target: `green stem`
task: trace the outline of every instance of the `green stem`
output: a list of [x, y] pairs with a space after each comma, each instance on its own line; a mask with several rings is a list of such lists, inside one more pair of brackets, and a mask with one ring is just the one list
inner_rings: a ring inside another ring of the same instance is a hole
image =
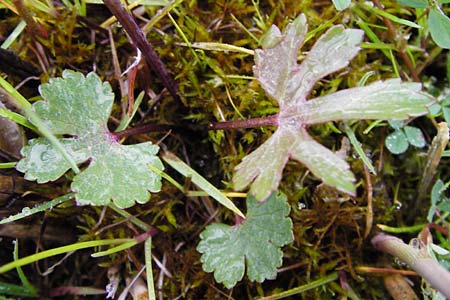
[[152, 269], [151, 244], [152, 246], [152, 238], [151, 236], [146, 239], [144, 246], [145, 258], [145, 262], [147, 279], [148, 295], [148, 299], [151, 300], [155, 300], [156, 298], [154, 286], [153, 276]]
[[0, 267], [0, 273], [4, 273], [9, 271], [15, 268], [19, 267], [50, 257], [61, 254], [83, 249], [95, 247], [100, 246], [117, 244], [129, 242], [136, 239], [123, 238], [125, 239], [110, 239], [81, 242], [48, 250], [37, 253], [14, 261], [6, 264]]
[[383, 231], [391, 233], [410, 233], [417, 232], [423, 229], [427, 224], [420, 224], [411, 226], [397, 227], [393, 227], [381, 224], [377, 224], [378, 229], [379, 228]]
[[59, 197], [52, 200], [39, 205], [32, 208], [31, 209], [27, 207], [23, 208], [21, 212], [15, 215], [12, 215], [0, 221], [0, 225], [8, 223], [19, 220], [26, 217], [30, 216], [36, 213], [50, 209], [62, 203], [70, 200], [74, 198], [75, 193], [69, 193], [67, 194]]
[[[31, 295], [37, 295], [37, 290], [29, 281], [25, 275], [21, 267], [17, 266], [19, 267], [16, 267], [16, 270], [18, 274], [23, 286], [29, 291]], [[19, 253], [18, 246], [18, 240], [16, 239], [14, 243], [13, 257], [14, 261], [17, 261], [19, 258], [18, 251]]]
[[309, 283], [289, 290], [273, 295], [265, 297], [257, 298], [257, 300], [272, 300], [281, 299], [287, 297], [304, 292], [308, 290], [322, 286], [335, 280], [338, 278], [338, 274], [339, 273], [335, 272], [330, 274], [315, 281]]
[[141, 220], [122, 209], [121, 209], [112, 203], [108, 205], [108, 206], [117, 213], [127, 219], [128, 219], [137, 226], [147, 232], [152, 230], [154, 228]]

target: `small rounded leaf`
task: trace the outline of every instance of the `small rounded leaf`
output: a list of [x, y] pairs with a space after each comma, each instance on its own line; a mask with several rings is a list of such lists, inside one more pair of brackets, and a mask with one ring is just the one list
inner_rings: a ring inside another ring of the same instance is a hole
[[404, 127], [404, 121], [402, 120], [388, 120], [389, 125], [394, 129], [399, 130]]
[[398, 3], [403, 5], [415, 8], [426, 8], [428, 5], [428, 1], [426, 0], [397, 0]]
[[396, 154], [400, 154], [405, 152], [408, 148], [409, 144], [406, 136], [404, 132], [400, 130], [397, 130], [392, 133], [386, 137], [385, 143], [387, 148], [391, 153]]
[[433, 7], [430, 11], [428, 17], [428, 23], [431, 35], [435, 43], [442, 48], [450, 49], [450, 18], [445, 15], [437, 8]]
[[426, 141], [421, 130], [418, 128], [410, 126], [406, 126], [404, 129], [407, 138], [409, 143], [413, 146], [420, 148], [422, 148], [426, 145]]
[[443, 106], [442, 109], [444, 118], [446, 122], [450, 124], [450, 107], [448, 106]]
[[351, 2], [351, 0], [332, 0], [333, 3], [336, 9], [339, 11], [343, 10], [350, 6]]

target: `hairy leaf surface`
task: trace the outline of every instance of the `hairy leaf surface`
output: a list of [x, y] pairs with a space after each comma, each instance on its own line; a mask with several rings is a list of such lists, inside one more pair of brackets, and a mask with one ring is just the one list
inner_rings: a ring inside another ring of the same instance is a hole
[[[161, 170], [163, 169], [162, 163], [156, 155], [160, 147], [149, 142], [133, 145], [122, 145], [117, 142], [106, 126], [113, 104], [114, 96], [108, 83], [103, 83], [97, 75], [90, 73], [86, 77], [80, 73], [66, 70], [61, 78], [51, 79], [49, 83], [40, 86], [40, 92], [44, 100], [36, 102], [33, 106], [34, 111], [44, 120], [45, 124], [53, 133], [68, 136], [60, 139], [63, 146], [78, 165], [89, 160], [89, 166], [79, 174], [75, 176], [71, 187], [76, 193], [76, 199], [79, 204], [106, 205], [112, 201], [120, 208], [131, 207], [135, 202], [144, 203], [150, 199], [150, 192], [158, 192], [161, 186], [160, 177], [146, 166], [150, 164]], [[70, 168], [69, 164], [48, 140], [44, 138], [32, 139], [22, 150], [23, 159], [15, 166], [18, 170], [25, 173], [25, 178], [42, 183], [58, 179]]]
[[421, 116], [428, 112], [428, 107], [433, 103], [432, 98], [420, 92], [422, 86], [417, 83], [404, 83], [397, 79], [379, 81], [363, 87], [356, 87], [340, 91], [307, 101], [307, 96], [318, 80], [347, 66], [350, 60], [355, 57], [360, 49], [359, 45], [363, 38], [363, 31], [355, 29], [346, 29], [341, 25], [334, 26], [327, 30], [317, 41], [301, 64], [297, 65], [297, 55], [306, 35], [306, 21], [304, 15], [300, 15], [297, 19], [287, 26], [283, 33], [273, 25], [263, 43], [263, 49], [255, 50], [254, 74], [268, 95], [275, 99], [279, 104], [280, 110], [277, 116], [277, 129], [271, 138], [243, 159], [236, 169], [233, 182], [236, 189], [241, 190], [251, 184], [250, 192], [259, 200], [263, 200], [278, 188], [284, 166], [290, 158], [300, 161], [325, 183], [347, 193], [355, 194], [354, 177], [347, 162], [315, 141], [307, 132], [307, 126], [331, 121], [355, 119], [395, 119], [402, 120], [412, 116]]
[[201, 241], [196, 249], [202, 253], [201, 261], [206, 272], [214, 272], [214, 276], [217, 282], [223, 283], [228, 288], [233, 287], [237, 281], [242, 279], [246, 268], [249, 280], [261, 282], [267, 279], [275, 279], [277, 268], [281, 266], [283, 253], [279, 248], [293, 241], [292, 222], [288, 216], [290, 208], [284, 195], [274, 193], [264, 202], [259, 202], [252, 196], [247, 197], [247, 212], [246, 219], [241, 223], [234, 226], [218, 223], [208, 225], [200, 235]]

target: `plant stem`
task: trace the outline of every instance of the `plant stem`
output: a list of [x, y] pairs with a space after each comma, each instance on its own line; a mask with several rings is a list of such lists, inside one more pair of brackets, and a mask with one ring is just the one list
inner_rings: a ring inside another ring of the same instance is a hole
[[269, 116], [257, 118], [253, 118], [244, 120], [235, 120], [231, 121], [219, 122], [209, 124], [208, 129], [209, 130], [235, 129], [253, 128], [257, 127], [266, 126], [278, 126], [278, 114]]
[[153, 230], [153, 227], [144, 222], [138, 218], [129, 213], [125, 210], [118, 207], [115, 204], [111, 203], [107, 206], [110, 208], [115, 211], [115, 212], [128, 219], [133, 223], [139, 227], [147, 232], [149, 232]]
[[147, 280], [148, 300], [155, 300], [156, 298], [155, 293], [153, 276], [152, 267], [152, 262], [151, 249], [152, 241], [151, 237], [148, 237], [145, 242], [144, 245], [145, 261]]
[[167, 89], [174, 98], [178, 100], [179, 98], [179, 93], [177, 84], [169, 74], [163, 63], [154, 50], [152, 46], [129, 12], [125, 8], [119, 0], [105, 0], [104, 3], [112, 13], [123, 26], [133, 42], [139, 49], [142, 53], [147, 63], [151, 68], [160, 78]]
[[119, 140], [124, 137], [128, 137], [128, 136], [146, 133], [152, 132], [156, 132], [167, 131], [173, 128], [171, 125], [169, 125], [148, 123], [133, 128], [129, 128], [119, 132], [112, 132], [110, 133], [113, 137], [115, 140]]
[[16, 268], [50, 257], [57, 255], [62, 254], [73, 251], [89, 248], [101, 246], [105, 246], [119, 244], [134, 241], [136, 241], [132, 238], [124, 238], [122, 239], [114, 239], [96, 240], [84, 242], [80, 242], [65, 246], [55, 248], [36, 253], [26, 257], [21, 258], [12, 262], [5, 264], [0, 267], [0, 273], [4, 273]]
[[299, 286], [283, 292], [265, 297], [257, 298], [257, 300], [273, 300], [285, 298], [289, 296], [295, 295], [309, 290], [315, 288], [320, 287], [333, 281], [337, 279], [338, 279], [338, 272], [334, 272], [326, 276], [322, 277], [317, 280], [313, 281], [301, 286]]
[[418, 192], [419, 190], [419, 199], [423, 199], [427, 196], [431, 186], [444, 151], [449, 141], [449, 128], [446, 122], [440, 122], [437, 126], [438, 131], [435, 137], [433, 138], [432, 143], [427, 154], [426, 162], [419, 185]]
[[38, 23], [35, 20], [32, 15], [30, 10], [26, 5], [23, 0], [13, 0], [14, 5], [18, 12], [20, 17], [23, 18], [27, 25], [27, 27], [26, 28], [30, 36], [33, 40], [35, 40], [35, 36], [38, 35], [42, 38], [46, 40], [48, 39], [48, 35], [44, 28]]
[[439, 291], [448, 298], [450, 298], [450, 273], [436, 261], [427, 254], [426, 249], [418, 249], [406, 244], [400, 239], [393, 236], [382, 233], [378, 233], [371, 241], [374, 247], [379, 250], [385, 252], [398, 258], [410, 266], [414, 270], [430, 283], [432, 287]]
[[[208, 130], [236, 129], [253, 128], [264, 126], [278, 126], [278, 114], [269, 116], [257, 118], [253, 118], [244, 120], [237, 120], [221, 122], [211, 123], [208, 126]], [[110, 133], [115, 140], [119, 140], [124, 137], [140, 134], [152, 132], [156, 132], [167, 131], [171, 129], [176, 129], [175, 127], [170, 125], [148, 123], [133, 128], [129, 128], [122, 131]]]

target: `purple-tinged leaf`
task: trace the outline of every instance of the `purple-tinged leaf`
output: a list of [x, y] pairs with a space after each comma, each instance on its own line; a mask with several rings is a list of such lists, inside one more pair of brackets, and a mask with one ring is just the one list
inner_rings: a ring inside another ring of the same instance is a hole
[[264, 199], [277, 189], [282, 176], [282, 172], [289, 158], [297, 160], [307, 166], [313, 174], [320, 178], [325, 183], [349, 194], [355, 194], [355, 189], [353, 183], [355, 179], [353, 174], [349, 169], [349, 165], [340, 157], [311, 138], [304, 128], [300, 129], [296, 127], [285, 126], [279, 128], [267, 141], [256, 150], [244, 158], [242, 162], [237, 166], [234, 181], [234, 187], [238, 190], [243, 189], [253, 181], [250, 192], [253, 195], [258, 199]]
[[400, 79], [392, 79], [384, 81], [378, 81], [365, 87], [357, 87], [340, 91], [321, 97], [316, 98], [306, 103], [300, 108], [298, 108], [298, 120], [307, 124], [316, 124], [331, 121], [358, 119], [394, 119], [401, 120], [413, 116], [420, 116], [427, 113], [427, 108], [432, 102], [432, 98], [420, 92], [422, 84], [407, 82], [402, 83]]
[[346, 29], [341, 25], [337, 25], [332, 27], [320, 37], [301, 64], [297, 73], [289, 79], [291, 85], [295, 87], [296, 91], [294, 96], [290, 99], [284, 100], [291, 105], [295, 105], [304, 100], [316, 82], [322, 78], [347, 66], [350, 60], [354, 58], [360, 49], [359, 45], [363, 38], [363, 31], [356, 29]]
[[403, 83], [398, 79], [377, 82], [367, 86], [348, 89], [307, 101], [307, 95], [317, 81], [331, 73], [348, 66], [349, 62], [360, 50], [359, 45], [363, 38], [363, 31], [354, 29], [345, 29], [340, 25], [332, 27], [319, 38], [300, 66], [297, 63], [297, 53], [303, 42], [306, 32], [306, 23], [304, 15], [300, 15], [294, 22], [288, 25], [282, 35], [274, 25], [263, 42], [263, 50], [256, 50], [254, 73], [268, 95], [278, 101], [280, 108], [277, 118], [278, 127], [273, 136], [257, 149], [244, 158], [237, 167], [233, 179], [234, 187], [240, 191], [251, 183], [250, 193], [262, 201], [278, 188], [284, 166], [289, 158], [296, 159], [305, 165], [325, 183], [349, 194], [355, 194], [354, 177], [345, 160], [321, 145], [309, 136], [305, 128], [310, 125], [332, 121], [355, 119], [397, 119], [402, 120], [412, 116], [420, 116], [428, 113], [428, 108], [433, 102], [432, 98], [420, 92], [422, 86], [417, 83]]
[[263, 49], [259, 49], [255, 51], [255, 65], [253, 70], [256, 77], [266, 92], [273, 98], [279, 102], [280, 106], [284, 103], [285, 99], [291, 99], [298, 86], [292, 86], [290, 80], [294, 73], [298, 71], [297, 58], [298, 52], [303, 43], [307, 31], [306, 18], [302, 13], [295, 21], [289, 24], [282, 35], [276, 26], [272, 26], [263, 41]]
[[264, 199], [277, 189], [282, 176], [283, 169], [288, 160], [289, 147], [295, 139], [295, 132], [278, 129], [271, 137], [256, 150], [246, 156], [240, 164], [235, 168], [236, 172], [233, 178], [234, 186], [236, 190], [242, 190], [253, 181], [250, 193], [257, 199]]
[[312, 173], [323, 181], [327, 185], [334, 187], [343, 192], [354, 195], [356, 191], [354, 184], [355, 178], [353, 174], [350, 170], [349, 164], [339, 156], [316, 141], [309, 135], [305, 129], [301, 129], [296, 136], [296, 141], [293, 145], [289, 155], [292, 158], [304, 164]]

